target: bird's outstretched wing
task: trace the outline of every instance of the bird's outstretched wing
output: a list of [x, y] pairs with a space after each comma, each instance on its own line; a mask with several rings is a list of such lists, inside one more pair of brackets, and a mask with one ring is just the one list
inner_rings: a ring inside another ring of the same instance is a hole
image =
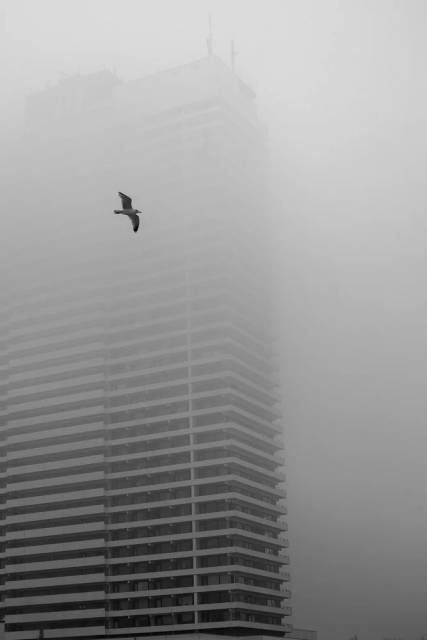
[[123, 210], [130, 209], [132, 209], [132, 199], [128, 196], [122, 193], [123, 192], [118, 192], [119, 195], [121, 199], [122, 203]]
[[133, 231], [136, 233], [139, 227], [140, 221], [139, 216], [136, 214], [127, 214], [129, 217], [132, 223]]

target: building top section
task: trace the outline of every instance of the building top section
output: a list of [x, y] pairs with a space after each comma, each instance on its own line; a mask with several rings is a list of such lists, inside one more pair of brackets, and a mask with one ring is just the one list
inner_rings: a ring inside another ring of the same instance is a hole
[[187, 105], [215, 100], [225, 101], [242, 116], [251, 120], [256, 119], [254, 93], [228, 66], [215, 56], [211, 55], [196, 61], [131, 81], [123, 82], [114, 74], [106, 70], [91, 74], [70, 76], [62, 80], [55, 86], [30, 96], [27, 102], [27, 123], [31, 129], [47, 128], [52, 131], [67, 133], [68, 126], [86, 129], [102, 128], [126, 124], [127, 126], [142, 119], [158, 116], [164, 111], [183, 108]]
[[[235, 105], [249, 112], [253, 109], [254, 92], [235, 75], [228, 66], [215, 56], [211, 55], [194, 62], [180, 66], [121, 85], [117, 92], [117, 96], [124, 101], [136, 100], [145, 113], [155, 112], [165, 104], [170, 108], [174, 105], [179, 106], [189, 102], [208, 100], [214, 96], [231, 99]], [[144, 103], [139, 103], [140, 98], [143, 98]]]

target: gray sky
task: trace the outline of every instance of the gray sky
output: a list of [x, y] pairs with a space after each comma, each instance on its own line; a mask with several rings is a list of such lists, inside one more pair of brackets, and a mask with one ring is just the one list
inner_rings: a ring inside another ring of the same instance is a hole
[[0, 0], [0, 79], [3, 91], [0, 109], [3, 130], [19, 126], [25, 94], [55, 83], [63, 74], [111, 68], [126, 80], [204, 56], [208, 11], [213, 15], [215, 52], [227, 60], [231, 37], [238, 48], [237, 72], [257, 90], [260, 114], [269, 126], [281, 216], [277, 246], [280, 253], [280, 299], [283, 312], [285, 409], [287, 444], [291, 570], [296, 624], [318, 628], [320, 640], [337, 640], [358, 632], [360, 640], [392, 636], [414, 639], [427, 632], [427, 502], [426, 355], [427, 309], [426, 278], [427, 240], [425, 169], [427, 165], [427, 89], [425, 69], [427, 42], [427, 2], [415, 0], [210, 0]]

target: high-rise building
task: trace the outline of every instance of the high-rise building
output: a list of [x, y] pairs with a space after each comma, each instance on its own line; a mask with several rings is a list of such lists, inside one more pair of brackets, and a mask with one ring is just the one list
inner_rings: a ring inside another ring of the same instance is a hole
[[[273, 313], [268, 257], [268, 200], [265, 133], [256, 116], [253, 92], [213, 55], [199, 61], [137, 81], [122, 83], [107, 72], [68, 79], [33, 98], [28, 107], [31, 205], [50, 220], [56, 233], [27, 256], [16, 256], [0, 312], [0, 407], [2, 514], [0, 529], [4, 621], [7, 640], [163, 636], [171, 634], [200, 634], [284, 636], [290, 615], [284, 513], [282, 434]], [[134, 235], [127, 219], [97, 209], [97, 199], [109, 197], [111, 209], [117, 206], [115, 191], [138, 188], [136, 206], [144, 210], [142, 230]], [[60, 232], [59, 218], [67, 227]]]

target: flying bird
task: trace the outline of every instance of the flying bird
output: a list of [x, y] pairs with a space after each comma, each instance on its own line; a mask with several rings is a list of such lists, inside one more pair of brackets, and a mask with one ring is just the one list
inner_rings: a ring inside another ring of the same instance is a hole
[[139, 227], [140, 221], [138, 214], [142, 212], [132, 207], [132, 199], [128, 196], [121, 192], [118, 192], [122, 202], [123, 210], [114, 210], [114, 214], [122, 214], [127, 215], [130, 219], [132, 223], [133, 231], [136, 233]]

